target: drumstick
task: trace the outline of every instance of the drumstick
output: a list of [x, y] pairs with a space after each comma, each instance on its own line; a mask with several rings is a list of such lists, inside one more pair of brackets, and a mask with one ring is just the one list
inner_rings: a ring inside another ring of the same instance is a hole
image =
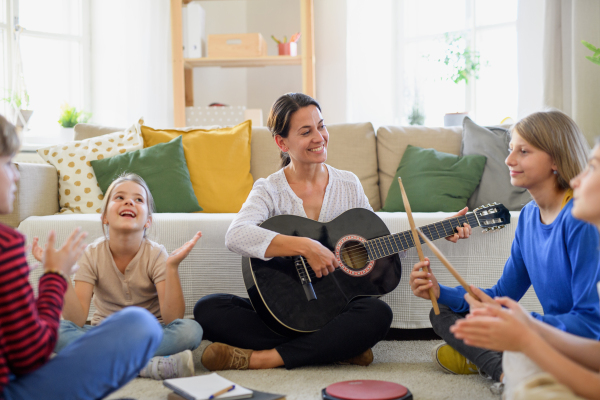
[[[402, 182], [401, 177], [398, 177], [398, 180], [401, 191], [405, 209], [409, 222], [413, 236], [413, 240], [415, 244], [418, 254], [420, 261], [424, 261], [424, 255], [422, 250], [421, 245], [417, 232], [416, 227], [412, 215], [409, 202], [404, 188]], [[436, 297], [434, 293], [433, 288], [429, 288], [428, 292], [430, 296], [435, 315], [439, 315], [440, 313]], [[422, 271], [429, 273], [429, 269], [425, 266]]]
[[424, 241], [435, 255], [457, 280], [466, 291], [477, 301], [481, 301], [472, 291], [467, 283], [457, 271], [453, 267], [450, 263], [436, 246], [429, 240], [421, 230], [417, 228], [418, 233], [422, 237]]

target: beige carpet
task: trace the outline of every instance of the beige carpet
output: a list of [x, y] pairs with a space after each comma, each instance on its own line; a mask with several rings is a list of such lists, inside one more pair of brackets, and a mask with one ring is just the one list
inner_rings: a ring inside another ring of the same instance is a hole
[[[339, 381], [358, 379], [370, 379], [383, 380], [400, 383], [410, 389], [415, 400], [461, 399], [499, 400], [500, 396], [493, 395], [488, 388], [493, 382], [477, 375], [461, 376], [447, 374], [438, 369], [431, 361], [429, 350], [440, 341], [382, 341], [373, 348], [375, 359], [374, 363], [367, 367], [353, 366], [338, 366], [332, 365], [301, 368], [289, 371], [282, 368], [265, 370], [243, 371], [221, 371], [221, 375], [243, 386], [253, 389], [284, 394], [287, 400], [320, 399], [322, 388]], [[106, 399], [130, 398], [142, 400], [165, 400], [170, 391], [163, 386], [161, 381], [138, 378]], [[201, 347], [194, 352], [197, 376], [209, 373], [199, 362], [203, 349], [211, 342], [203, 341]]]

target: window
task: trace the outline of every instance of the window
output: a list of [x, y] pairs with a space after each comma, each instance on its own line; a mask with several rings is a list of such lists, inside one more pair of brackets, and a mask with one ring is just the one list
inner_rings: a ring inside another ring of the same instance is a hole
[[[422, 124], [429, 126], [443, 126], [445, 113], [468, 112], [470, 117], [480, 124], [498, 124], [506, 117], [517, 118], [517, 40], [516, 36], [517, 0], [380, 0], [376, 2], [365, 0], [349, 0], [348, 5], [348, 19], [347, 24], [348, 118], [350, 122], [369, 120], [377, 125], [409, 125], [409, 117], [416, 109], [423, 118]], [[458, 84], [447, 78], [452, 75], [452, 69], [437, 60], [444, 59], [451, 39], [457, 39], [457, 45], [463, 49], [467, 46], [479, 54], [480, 67], [477, 80], [470, 77], [467, 85], [463, 79]]]
[[[3, 9], [7, 15], [12, 15], [14, 23], [0, 25], [4, 34], [15, 26], [20, 29], [19, 47], [21, 56], [22, 72], [29, 98], [29, 107], [33, 112], [26, 136], [39, 138], [55, 136], [59, 129], [58, 122], [60, 107], [65, 102], [78, 108], [89, 109], [89, 0], [0, 0], [8, 3]], [[3, 51], [4, 61], [3, 78], [5, 93], [9, 93], [14, 85], [15, 63], [15, 51], [11, 52]], [[8, 36], [9, 45], [16, 50], [17, 44], [14, 34]]]
[[[404, 55], [403, 71], [404, 113], [406, 117], [417, 107], [424, 115], [424, 125], [442, 126], [444, 113], [466, 112], [480, 124], [498, 124], [506, 117], [517, 118], [517, 41], [516, 34], [517, 0], [508, 0], [500, 2], [491, 0], [411, 0], [404, 2], [403, 16], [404, 26], [400, 50]], [[460, 49], [467, 47], [479, 54], [478, 80], [471, 76], [467, 83], [462, 79], [458, 84], [448, 78], [454, 70], [437, 60], [444, 59], [451, 39], [456, 39]]]

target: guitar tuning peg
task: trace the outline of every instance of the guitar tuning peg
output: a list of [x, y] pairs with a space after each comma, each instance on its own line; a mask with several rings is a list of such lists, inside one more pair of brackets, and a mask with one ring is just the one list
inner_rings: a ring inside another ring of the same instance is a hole
[[484, 228], [483, 231], [483, 233], [488, 233], [489, 232], [489, 228]]

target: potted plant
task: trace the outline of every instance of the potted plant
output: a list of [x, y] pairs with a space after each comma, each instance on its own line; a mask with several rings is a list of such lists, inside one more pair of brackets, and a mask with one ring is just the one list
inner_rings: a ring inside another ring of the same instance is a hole
[[60, 135], [62, 139], [66, 141], [73, 140], [74, 135], [73, 132], [73, 128], [76, 124], [81, 123], [85, 123], [91, 118], [91, 113], [86, 112], [79, 110], [74, 106], [70, 106], [66, 101], [61, 107], [61, 113], [58, 121], [61, 127]]
[[591, 56], [586, 56], [587, 59], [596, 64], [600, 65], [600, 48], [597, 48], [588, 42], [584, 40], [582, 40], [582, 44], [583, 44], [590, 50], [595, 53]]
[[28, 92], [25, 90], [20, 93], [18, 91], [14, 91], [7, 97], [3, 98], [3, 100], [16, 109], [18, 109], [22, 117], [22, 119], [17, 115], [15, 123], [17, 127], [21, 128], [24, 126], [23, 121], [27, 124], [31, 117], [33, 110], [29, 109], [30, 102]]
[[[449, 80], [457, 84], [463, 81], [467, 85], [471, 79], [478, 79], [478, 73], [481, 67], [479, 52], [471, 49], [467, 44], [465, 39], [460, 35], [452, 35], [445, 33], [445, 41], [447, 45], [444, 57], [436, 60], [448, 67], [448, 75], [441, 78]], [[469, 113], [465, 111], [466, 112], [449, 113], [444, 116], [444, 125], [449, 126], [462, 125], [462, 121]]]

